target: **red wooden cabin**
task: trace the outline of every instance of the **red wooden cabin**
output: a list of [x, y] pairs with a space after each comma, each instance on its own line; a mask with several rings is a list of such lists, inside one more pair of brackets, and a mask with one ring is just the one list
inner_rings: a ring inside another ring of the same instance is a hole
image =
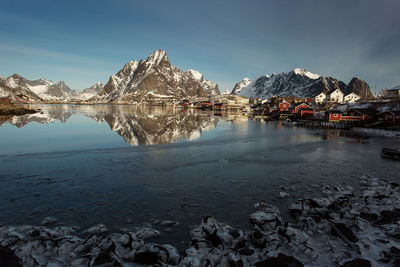
[[299, 113], [299, 109], [312, 109], [310, 105], [309, 107], [309, 105], [305, 103], [302, 103], [298, 105], [295, 107], [293, 114], [294, 113], [298, 114]]
[[329, 122], [339, 122], [341, 120], [342, 114], [344, 112], [337, 110], [328, 110], [326, 113], [326, 117]]
[[386, 123], [400, 123], [400, 111], [385, 111], [378, 114], [378, 119], [381, 120]]
[[283, 100], [279, 105], [279, 108], [280, 112], [287, 112], [289, 111], [290, 103], [286, 102], [288, 101]]
[[298, 115], [301, 117], [310, 117], [314, 116], [314, 110], [311, 108], [300, 108], [298, 112]]

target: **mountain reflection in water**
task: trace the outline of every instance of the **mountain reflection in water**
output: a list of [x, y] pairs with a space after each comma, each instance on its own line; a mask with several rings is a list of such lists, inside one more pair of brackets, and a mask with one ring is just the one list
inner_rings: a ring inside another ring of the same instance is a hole
[[58, 120], [64, 123], [74, 115], [82, 114], [100, 123], [107, 122], [113, 132], [117, 133], [128, 143], [133, 146], [143, 145], [164, 144], [173, 143], [183, 139], [186, 140], [194, 140], [200, 137], [202, 132], [215, 128], [218, 120], [214, 117], [212, 113], [192, 110], [185, 111], [168, 107], [158, 107], [135, 105], [50, 105], [30, 106], [41, 110], [39, 113], [20, 116], [16, 116], [0, 121], [0, 125], [4, 125], [8, 123], [20, 128], [32, 122], [36, 122], [44, 124]]

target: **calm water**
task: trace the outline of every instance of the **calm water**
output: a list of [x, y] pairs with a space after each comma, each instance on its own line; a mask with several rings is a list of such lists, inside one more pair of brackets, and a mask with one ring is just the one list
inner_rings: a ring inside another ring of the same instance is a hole
[[[238, 116], [220, 116], [211, 112], [184, 111], [165, 108], [101, 105], [103, 106], [44, 105], [32, 107], [42, 109], [41, 113], [0, 120], [0, 210], [0, 225], [39, 224], [44, 217], [51, 216], [58, 218], [58, 225], [77, 225], [83, 229], [98, 223], [104, 223], [111, 231], [131, 230], [146, 223], [152, 223], [162, 234], [160, 242], [169, 242], [178, 246], [187, 243], [191, 226], [199, 223], [203, 216], [211, 215], [234, 226], [246, 227], [254, 202], [266, 201], [284, 209], [296, 198], [316, 195], [314, 185], [346, 183], [356, 186], [361, 175], [368, 174], [394, 181], [400, 182], [400, 162], [380, 159], [379, 151], [384, 146], [400, 146], [399, 141], [381, 138], [341, 137], [338, 133], [300, 128], [286, 128], [275, 122], [265, 122]], [[170, 229], [155, 223], [162, 220], [174, 220], [180, 222], [180, 226]], [[275, 194], [280, 191], [288, 191], [292, 197], [282, 200], [275, 199]]]

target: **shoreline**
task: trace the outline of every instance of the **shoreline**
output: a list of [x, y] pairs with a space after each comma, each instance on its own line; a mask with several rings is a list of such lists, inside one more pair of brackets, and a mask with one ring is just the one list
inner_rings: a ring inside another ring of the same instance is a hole
[[[323, 196], [309, 199], [298, 199], [287, 207], [292, 218], [291, 222], [283, 220], [278, 208], [263, 202], [255, 203], [253, 213], [248, 217], [252, 226], [248, 229], [236, 229], [209, 216], [204, 217], [201, 223], [191, 230], [191, 239], [185, 251], [180, 254], [176, 248], [168, 244], [159, 244], [153, 243], [160, 234], [157, 230], [149, 227], [126, 233], [108, 233], [105, 226], [100, 224], [83, 231], [83, 237], [75, 227], [56, 227], [52, 229], [42, 226], [0, 226], [0, 251], [8, 251], [8, 258], [22, 261], [23, 266], [55, 264], [55, 266], [94, 265], [98, 264], [130, 266], [134, 263], [141, 264], [192, 266], [203, 266], [208, 263], [212, 265], [251, 266], [268, 266], [268, 264], [294, 264], [291, 266], [352, 266], [344, 264], [355, 264], [389, 266], [400, 263], [400, 209], [396, 208], [396, 203], [400, 203], [400, 185], [366, 175], [360, 178], [361, 193], [346, 185], [334, 186], [325, 186], [321, 188]], [[283, 196], [287, 192], [276, 192]]]
[[5, 116], [19, 116], [29, 114], [33, 114], [38, 112], [37, 110], [29, 109], [23, 107], [19, 107], [12, 104], [8, 105], [0, 104], [0, 117]]

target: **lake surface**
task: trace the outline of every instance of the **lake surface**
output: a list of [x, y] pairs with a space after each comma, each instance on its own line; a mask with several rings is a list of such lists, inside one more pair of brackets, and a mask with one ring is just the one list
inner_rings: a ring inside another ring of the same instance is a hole
[[[400, 183], [400, 162], [380, 159], [380, 151], [383, 146], [400, 147], [399, 140], [380, 138], [344, 137], [339, 132], [300, 128], [287, 128], [276, 122], [249, 119], [244, 116], [156, 107], [105, 105], [35, 105], [31, 108], [41, 109], [40, 113], [0, 120], [0, 225], [40, 224], [44, 217], [51, 216], [58, 218], [58, 225], [76, 225], [83, 229], [102, 222], [112, 231], [126, 231], [150, 223], [162, 233], [159, 242], [168, 242], [180, 247], [189, 241], [189, 229], [207, 215], [213, 215], [217, 220], [239, 227], [247, 227], [249, 214], [253, 212], [253, 203], [264, 200], [285, 210], [288, 204], [299, 198], [318, 195], [313, 184], [321, 185], [346, 183], [356, 187], [361, 176], [367, 174]], [[179, 221], [180, 225], [171, 229], [158, 223], [163, 220]], [[290, 197], [286, 199], [276, 199], [275, 194], [281, 191], [290, 192]]]

